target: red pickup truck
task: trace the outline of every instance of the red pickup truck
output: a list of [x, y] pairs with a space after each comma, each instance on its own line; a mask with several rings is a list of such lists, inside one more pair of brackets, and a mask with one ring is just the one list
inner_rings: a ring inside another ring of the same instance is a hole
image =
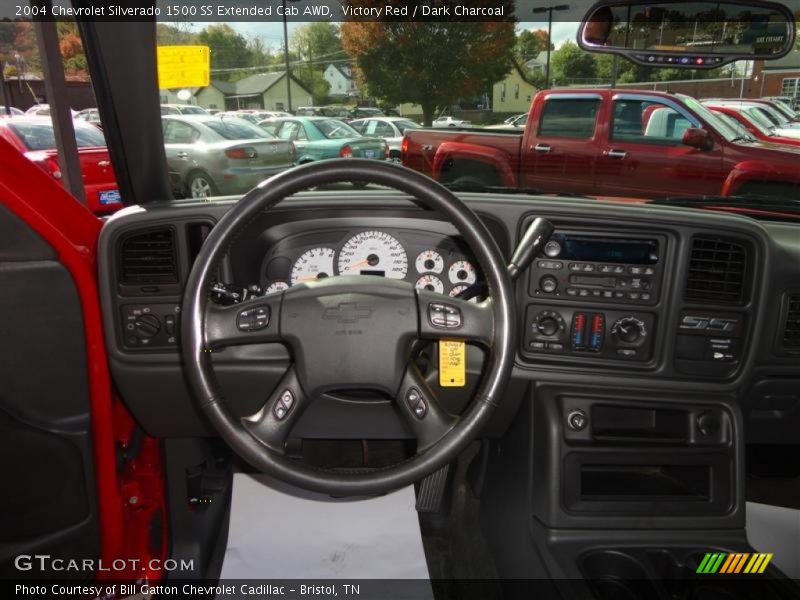
[[744, 138], [725, 121], [691, 97], [678, 94], [631, 90], [568, 89], [540, 91], [533, 99], [525, 128], [520, 132], [485, 129], [425, 129], [407, 130], [402, 146], [402, 165], [425, 173], [444, 183], [467, 187], [478, 186], [522, 187], [553, 193], [650, 198], [681, 196], [781, 193], [796, 197], [800, 175], [800, 149]]

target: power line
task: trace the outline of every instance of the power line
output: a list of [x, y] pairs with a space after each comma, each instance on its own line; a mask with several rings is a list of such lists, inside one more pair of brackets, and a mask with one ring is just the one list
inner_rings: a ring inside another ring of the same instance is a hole
[[[220, 73], [246, 71], [285, 71], [285, 65], [276, 64], [274, 65], [268, 65], [244, 67], [223, 68], [211, 69], [210, 73]], [[347, 58], [349, 59], [329, 60], [316, 60], [312, 61], [298, 60], [290, 63], [290, 66], [306, 66], [310, 64], [332, 64], [349, 63], [354, 64], [355, 60]]]

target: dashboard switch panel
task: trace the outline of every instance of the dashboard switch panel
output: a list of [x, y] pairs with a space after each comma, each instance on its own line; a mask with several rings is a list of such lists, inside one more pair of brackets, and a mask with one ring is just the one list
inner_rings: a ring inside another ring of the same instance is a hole
[[545, 355], [580, 356], [615, 360], [645, 362], [651, 359], [656, 319], [655, 315], [645, 312], [604, 309], [590, 309], [529, 305], [526, 312], [524, 343], [523, 353], [530, 355]]
[[179, 336], [178, 327], [180, 306], [175, 304], [136, 304], [121, 306], [122, 332], [123, 347], [130, 350], [142, 350], [170, 348], [177, 348]]

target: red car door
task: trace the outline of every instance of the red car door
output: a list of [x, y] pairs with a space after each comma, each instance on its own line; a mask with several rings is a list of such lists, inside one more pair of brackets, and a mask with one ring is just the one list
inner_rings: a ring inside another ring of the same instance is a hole
[[536, 122], [529, 122], [527, 126], [536, 128], [532, 135], [525, 136], [521, 152], [526, 154], [523, 161], [522, 177], [524, 186], [538, 188], [545, 192], [562, 193], [591, 194], [595, 193], [594, 173], [597, 150], [597, 118], [602, 99], [599, 94], [587, 93], [557, 93], [545, 97]]
[[630, 93], [622, 93], [614, 96], [603, 119], [608, 125], [608, 134], [597, 159], [595, 175], [597, 194], [604, 195], [650, 198], [669, 196], [689, 196], [719, 194], [727, 174], [724, 170], [722, 148], [717, 144], [706, 151], [684, 145], [682, 141], [684, 131], [691, 127], [702, 128], [701, 122], [679, 103], [666, 98]]

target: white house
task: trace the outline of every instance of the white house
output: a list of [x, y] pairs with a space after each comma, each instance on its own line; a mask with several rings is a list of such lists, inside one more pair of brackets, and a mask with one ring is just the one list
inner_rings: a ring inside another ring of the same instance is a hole
[[323, 75], [330, 87], [329, 95], [333, 97], [350, 97], [359, 95], [352, 70], [348, 65], [330, 64], [325, 70]]

